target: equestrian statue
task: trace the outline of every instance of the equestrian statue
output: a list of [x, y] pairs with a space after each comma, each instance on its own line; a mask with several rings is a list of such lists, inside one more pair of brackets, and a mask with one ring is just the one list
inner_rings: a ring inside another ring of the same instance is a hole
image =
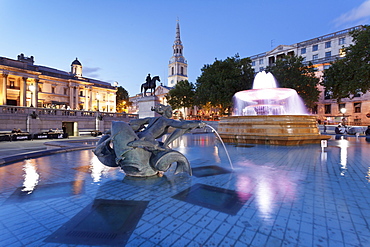
[[148, 76], [146, 78], [146, 82], [141, 85], [141, 92], [143, 93], [143, 97], [147, 96], [146, 95], [146, 92], [149, 88], [151, 91], [151, 95], [155, 95], [156, 81], [159, 81], [160, 83], [160, 79], [159, 76], [155, 76], [152, 78], [151, 79], [150, 74], [148, 74]]

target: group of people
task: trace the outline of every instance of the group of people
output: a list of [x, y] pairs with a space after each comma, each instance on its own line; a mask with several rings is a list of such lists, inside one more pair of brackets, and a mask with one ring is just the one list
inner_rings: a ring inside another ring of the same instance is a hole
[[22, 133], [21, 129], [18, 129], [14, 128], [11, 133], [14, 134], [18, 133]]
[[345, 134], [347, 131], [346, 126], [341, 124], [339, 124], [335, 129], [335, 134]]
[[[345, 134], [347, 133], [347, 129], [345, 125], [339, 124], [335, 129], [335, 134]], [[370, 137], [370, 124], [365, 131], [365, 135]]]

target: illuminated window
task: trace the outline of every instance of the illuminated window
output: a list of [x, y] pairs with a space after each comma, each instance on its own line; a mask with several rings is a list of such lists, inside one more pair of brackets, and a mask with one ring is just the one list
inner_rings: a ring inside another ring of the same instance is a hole
[[340, 57], [344, 57], [346, 54], [344, 49], [340, 49], [339, 51], [339, 55]]
[[15, 81], [10, 81], [9, 84], [10, 82], [9, 88], [15, 88]]
[[361, 113], [361, 103], [354, 103], [354, 112], [357, 113]]

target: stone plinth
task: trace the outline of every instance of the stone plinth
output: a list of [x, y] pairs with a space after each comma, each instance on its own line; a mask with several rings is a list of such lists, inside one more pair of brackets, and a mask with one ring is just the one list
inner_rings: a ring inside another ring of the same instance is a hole
[[139, 110], [138, 115], [139, 113], [139, 118], [154, 117], [161, 116], [155, 112], [151, 110], [152, 108], [153, 107], [160, 104], [159, 100], [157, 96], [145, 96], [147, 97], [143, 97], [138, 100], [138, 106]]
[[315, 116], [305, 115], [260, 115], [258, 116], [235, 116], [223, 118], [219, 121], [218, 132], [224, 142], [233, 143], [267, 144], [274, 145], [295, 145], [319, 143], [323, 140], [330, 139], [330, 136], [320, 134]]

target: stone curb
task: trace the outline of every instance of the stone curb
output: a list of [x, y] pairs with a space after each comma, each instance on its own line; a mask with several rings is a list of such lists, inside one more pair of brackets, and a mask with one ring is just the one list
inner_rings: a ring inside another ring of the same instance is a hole
[[[81, 150], [92, 149], [96, 147], [94, 146], [75, 146], [71, 147], [70, 145], [62, 145], [63, 142], [59, 142], [55, 144], [59, 144], [61, 145], [56, 145], [51, 142], [47, 143], [45, 143], [45, 145], [50, 146], [58, 146], [61, 148], [56, 148], [47, 150], [31, 152], [7, 157], [0, 158], [0, 167], [16, 162], [21, 161], [27, 159], [35, 158], [39, 157], [44, 156], [60, 153], [75, 151]], [[66, 144], [66, 142], [63, 143]], [[85, 140], [80, 140], [83, 141]]]

